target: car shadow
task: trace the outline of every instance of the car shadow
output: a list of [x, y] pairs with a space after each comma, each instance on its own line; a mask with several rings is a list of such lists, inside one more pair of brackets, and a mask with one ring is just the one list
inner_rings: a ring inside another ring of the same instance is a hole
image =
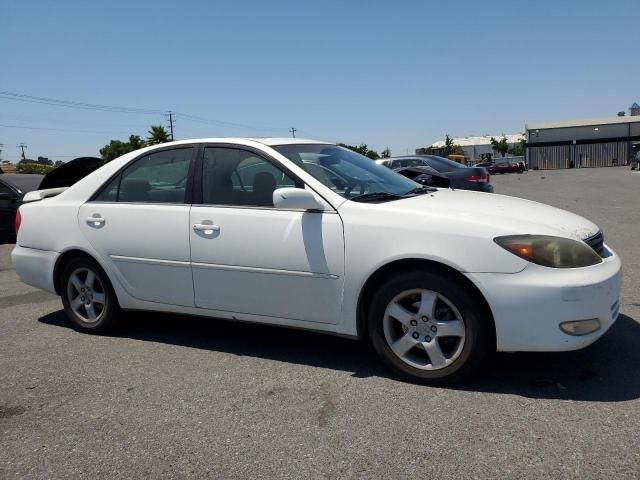
[[[640, 337], [640, 323], [625, 315], [621, 315], [615, 325], [595, 344], [581, 351], [557, 353], [500, 353], [495, 355], [481, 371], [466, 382], [448, 388], [458, 390], [516, 395], [529, 398], [606, 402], [613, 402], [633, 400], [640, 397], [640, 349], [637, 344]], [[395, 378], [382, 365], [367, 343], [313, 332], [223, 320], [212, 321], [204, 318], [158, 313], [129, 312], [123, 326], [112, 336], [229, 353], [240, 356], [254, 357], [349, 372], [356, 378], [380, 377]], [[61, 309], [42, 317], [38, 321], [48, 325], [73, 328]]]

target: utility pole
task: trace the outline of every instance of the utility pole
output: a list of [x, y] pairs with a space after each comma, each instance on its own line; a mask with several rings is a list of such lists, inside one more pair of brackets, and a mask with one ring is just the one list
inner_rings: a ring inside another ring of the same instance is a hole
[[27, 148], [27, 145], [23, 143], [20, 143], [20, 144], [15, 147], [17, 148], [21, 148], [22, 154], [21, 153], [22, 159], [22, 160], [26, 160], [26, 158], [25, 154], [24, 149]]
[[292, 128], [288, 131], [291, 132], [293, 138], [295, 138], [295, 134], [296, 130], [294, 127], [290, 127]]
[[168, 115], [170, 129], [171, 141], [174, 141], [174, 114], [175, 116], [174, 112], [170, 111], [166, 114]]

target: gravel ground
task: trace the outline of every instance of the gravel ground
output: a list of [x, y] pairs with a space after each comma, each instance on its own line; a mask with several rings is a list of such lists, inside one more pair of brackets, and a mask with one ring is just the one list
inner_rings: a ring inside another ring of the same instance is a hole
[[621, 168], [532, 173], [493, 177], [497, 192], [539, 200], [585, 215], [600, 225], [609, 244], [622, 256], [625, 266], [621, 318], [599, 342], [583, 351], [559, 354], [499, 354], [474, 380], [455, 388], [431, 388], [404, 383], [390, 377], [367, 347], [355, 341], [285, 329], [155, 314], [129, 315], [126, 327], [116, 336], [90, 336], [74, 332], [66, 321], [57, 298], [20, 284], [9, 263], [10, 244], [0, 247], [0, 478], [138, 478], [142, 477], [217, 478], [566, 478], [640, 478], [640, 324], [640, 250], [640, 175]]

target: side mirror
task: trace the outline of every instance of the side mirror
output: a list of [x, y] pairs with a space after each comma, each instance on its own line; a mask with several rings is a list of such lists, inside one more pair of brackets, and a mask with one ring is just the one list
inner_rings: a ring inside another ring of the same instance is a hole
[[305, 189], [297, 188], [278, 188], [273, 193], [273, 203], [275, 208], [294, 210], [324, 210], [324, 206], [318, 202], [313, 194]]

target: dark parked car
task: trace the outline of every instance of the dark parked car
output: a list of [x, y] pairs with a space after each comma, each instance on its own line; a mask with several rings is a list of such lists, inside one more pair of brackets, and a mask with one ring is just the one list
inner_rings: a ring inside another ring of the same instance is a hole
[[0, 174], [0, 239], [5, 240], [10, 240], [14, 238], [15, 234], [15, 215], [24, 195], [31, 191], [37, 190], [43, 177], [42, 175], [32, 174]]
[[449, 179], [451, 188], [487, 192], [493, 192], [493, 187], [490, 183], [490, 174], [484, 167], [467, 167], [461, 164], [443, 157], [428, 155], [415, 155], [376, 160], [377, 162], [402, 174], [404, 170], [410, 167], [430, 167], [444, 177]]
[[407, 167], [396, 169], [394, 171], [416, 182], [426, 186], [442, 188], [446, 188], [450, 187], [450, 181], [449, 179], [432, 168], [427, 166], [418, 166], [416, 167]]
[[523, 162], [512, 163], [507, 161], [498, 163], [490, 162], [482, 162], [474, 165], [478, 167], [483, 167], [487, 169], [490, 174], [494, 174], [515, 173], [520, 173], [525, 172], [526, 168]]

